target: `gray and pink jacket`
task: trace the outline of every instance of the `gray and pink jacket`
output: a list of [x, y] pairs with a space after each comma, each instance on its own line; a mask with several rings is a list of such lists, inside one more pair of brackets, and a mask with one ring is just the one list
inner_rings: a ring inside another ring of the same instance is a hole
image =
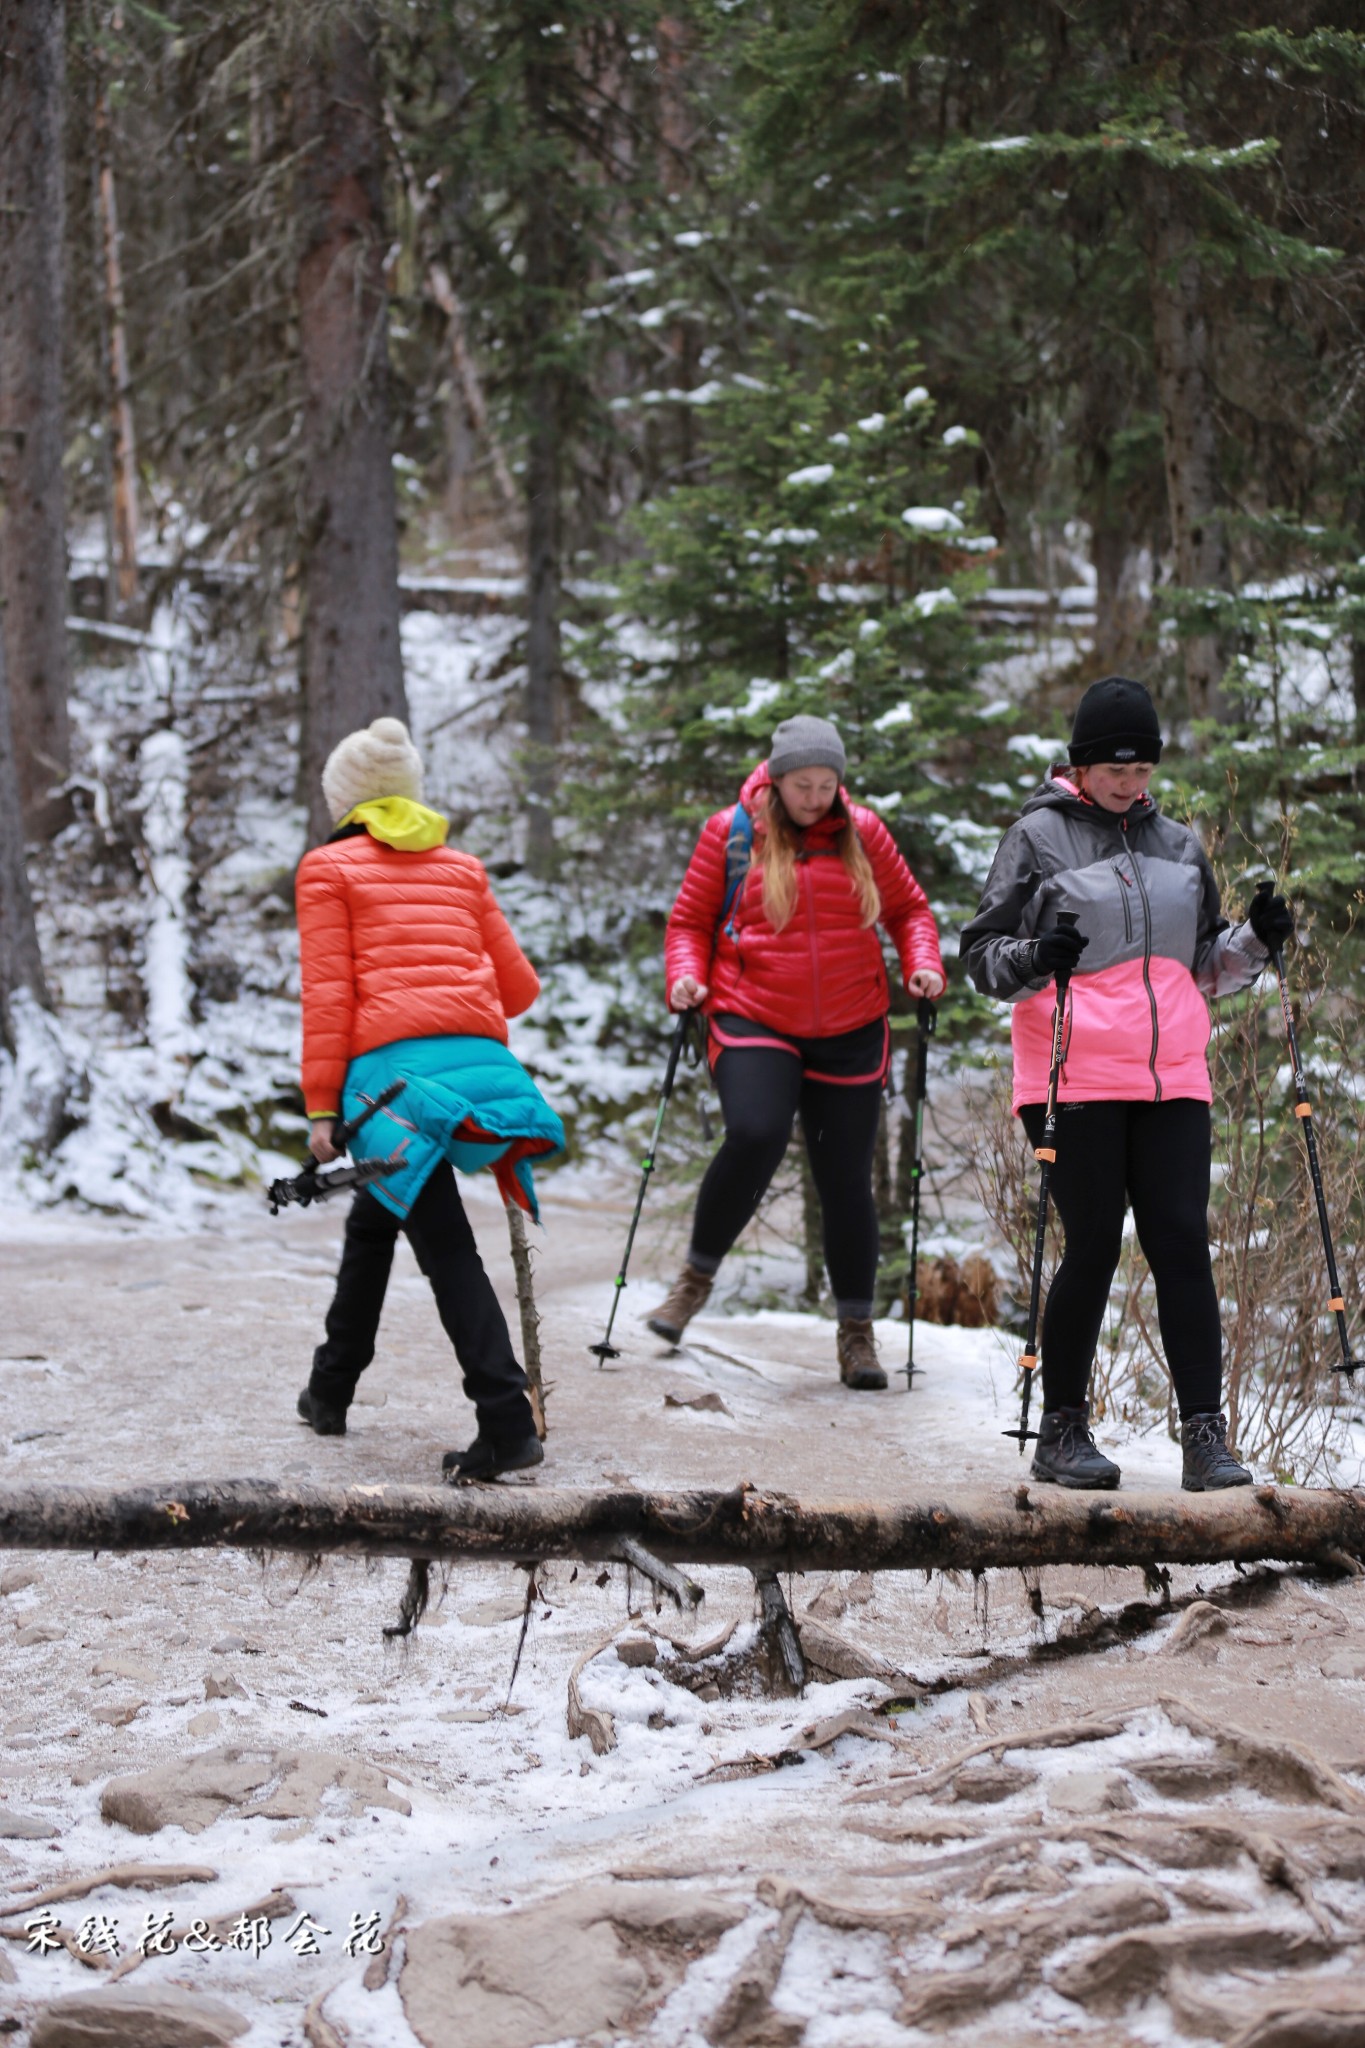
[[1072, 911], [1089, 943], [1070, 985], [1064, 1029], [1061, 1101], [1212, 1099], [1207, 1057], [1210, 1023], [1206, 999], [1249, 986], [1268, 962], [1268, 954], [1246, 923], [1233, 927], [1221, 916], [1217, 883], [1194, 831], [1163, 817], [1148, 795], [1119, 815], [1092, 803], [1056, 769], [1000, 842], [977, 913], [963, 931], [959, 952], [978, 990], [1013, 1004], [1014, 1107], [1046, 1100], [1052, 1043], [1053, 985], [1032, 972], [1031, 940], [1056, 924], [1058, 911]]

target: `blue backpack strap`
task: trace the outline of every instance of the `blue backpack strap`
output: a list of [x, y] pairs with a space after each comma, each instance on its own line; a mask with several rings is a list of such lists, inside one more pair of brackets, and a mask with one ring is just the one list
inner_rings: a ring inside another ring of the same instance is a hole
[[742, 803], [737, 803], [733, 813], [726, 845], [726, 889], [717, 925], [717, 933], [724, 932], [733, 939], [735, 934], [731, 913], [742, 890], [751, 864], [754, 830], [753, 818]]

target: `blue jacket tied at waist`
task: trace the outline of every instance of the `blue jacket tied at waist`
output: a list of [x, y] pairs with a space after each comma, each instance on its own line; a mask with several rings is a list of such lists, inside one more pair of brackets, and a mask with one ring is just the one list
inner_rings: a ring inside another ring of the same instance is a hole
[[369, 1119], [350, 1148], [355, 1161], [401, 1154], [402, 1165], [368, 1184], [371, 1192], [400, 1219], [405, 1218], [437, 1163], [444, 1157], [463, 1173], [492, 1169], [505, 1202], [515, 1202], [539, 1221], [531, 1161], [565, 1149], [563, 1124], [511, 1050], [495, 1039], [460, 1036], [439, 1036], [392, 1042], [352, 1059], [344, 1083], [343, 1116], [353, 1119], [396, 1079], [406, 1084], [394, 1100]]

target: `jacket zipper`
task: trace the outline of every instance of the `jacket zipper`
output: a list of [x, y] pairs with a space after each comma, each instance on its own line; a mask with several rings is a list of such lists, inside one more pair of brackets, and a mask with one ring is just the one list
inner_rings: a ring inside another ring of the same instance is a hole
[[814, 890], [808, 858], [804, 853], [798, 857], [801, 870], [802, 885], [807, 919], [814, 1026], [812, 1036], [821, 1037], [820, 983], [816, 939]]
[[[1133, 870], [1143, 905], [1144, 923], [1143, 978], [1148, 997], [1152, 1031], [1149, 1065], [1154, 1087], [1153, 1100], [1159, 1102], [1162, 1098], [1161, 1084], [1157, 1071], [1157, 1058], [1159, 1046], [1159, 1027], [1157, 1006], [1150, 976], [1151, 948], [1151, 919], [1150, 902], [1135, 853], [1133, 857]], [[1128, 828], [1126, 814], [1120, 822], [1126, 839]]]
[[1131, 884], [1128, 877], [1116, 861], [1111, 867], [1120, 888], [1120, 900], [1122, 905], [1125, 929], [1125, 939], [1130, 942], [1133, 935], [1130, 899]]

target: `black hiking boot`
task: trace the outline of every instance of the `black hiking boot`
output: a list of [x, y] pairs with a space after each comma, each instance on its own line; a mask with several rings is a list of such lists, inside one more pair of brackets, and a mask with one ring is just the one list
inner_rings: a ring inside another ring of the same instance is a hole
[[646, 1319], [646, 1328], [673, 1346], [679, 1346], [686, 1327], [692, 1318], [707, 1303], [714, 1284], [714, 1275], [703, 1274], [687, 1263], [663, 1304]]
[[1115, 1489], [1122, 1478], [1120, 1468], [1097, 1449], [1088, 1425], [1088, 1406], [1060, 1408], [1043, 1414], [1031, 1469], [1035, 1478], [1073, 1489]]
[[1219, 1490], [1253, 1484], [1253, 1473], [1237, 1460], [1227, 1446], [1227, 1418], [1221, 1413], [1204, 1413], [1191, 1416], [1182, 1422], [1181, 1439], [1183, 1454], [1182, 1490], [1191, 1491]]
[[523, 1439], [500, 1447], [480, 1432], [467, 1449], [447, 1451], [442, 1458], [442, 1475], [447, 1484], [494, 1478], [501, 1473], [531, 1468], [543, 1462], [544, 1452], [540, 1439], [533, 1432]]
[[347, 1412], [345, 1408], [336, 1406], [325, 1401], [306, 1387], [298, 1396], [297, 1413], [317, 1434], [339, 1436], [347, 1433]]

